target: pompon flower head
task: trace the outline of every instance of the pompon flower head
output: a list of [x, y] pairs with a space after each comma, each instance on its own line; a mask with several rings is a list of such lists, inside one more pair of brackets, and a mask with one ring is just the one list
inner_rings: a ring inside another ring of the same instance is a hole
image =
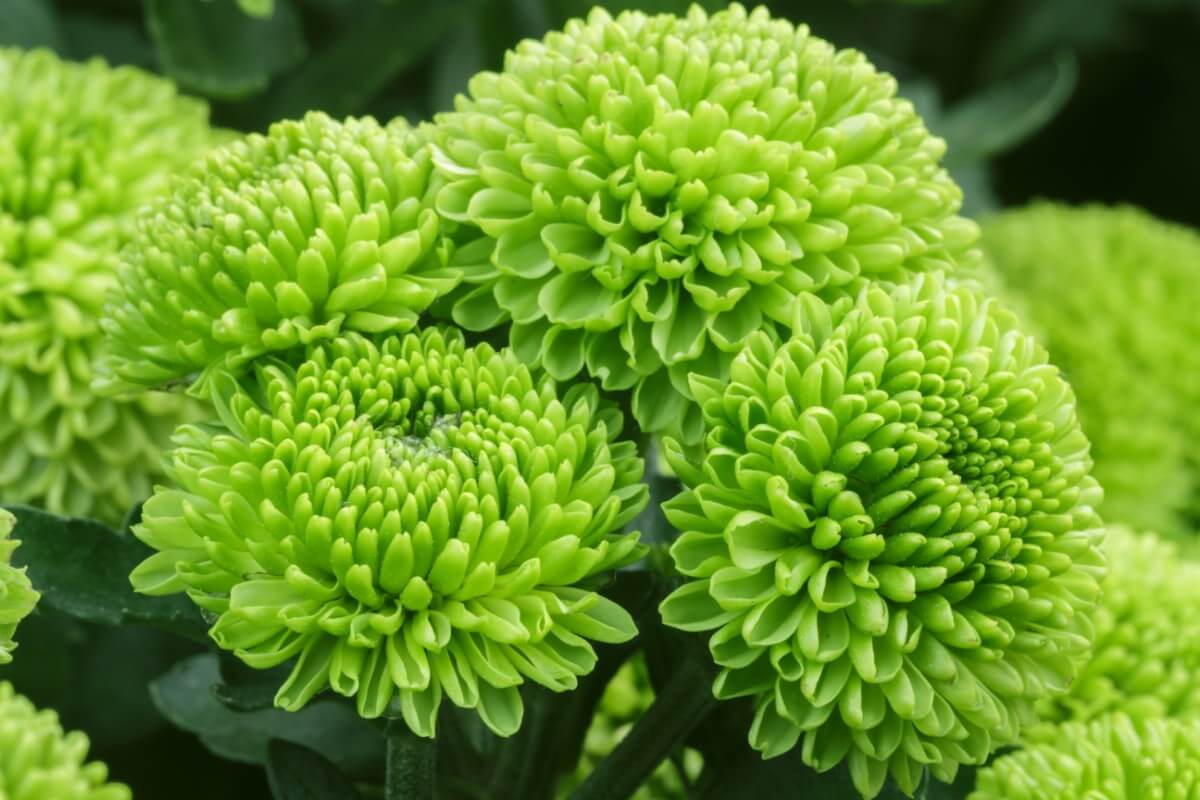
[[132, 794], [126, 785], [108, 782], [108, 768], [101, 762], [84, 763], [90, 746], [86, 735], [81, 732], [64, 733], [56, 714], [50, 710], [38, 711], [28, 699], [15, 693], [11, 684], [0, 681], [0, 796], [23, 800], [131, 800]]
[[101, 334], [97, 321], [105, 291], [115, 283], [117, 252], [131, 236], [136, 209], [167, 189], [169, 175], [208, 148], [212, 136], [204, 103], [178, 96], [170, 83], [130, 67], [111, 68], [98, 60], [82, 64], [61, 61], [49, 51], [0, 51], [0, 500], [35, 504], [56, 512], [118, 521], [132, 503], [148, 495], [157, 477], [160, 448], [185, 413], [185, 401], [161, 396], [120, 403], [96, 398], [89, 387]]
[[1081, 423], [1092, 442], [1097, 478], [1105, 488], [1104, 518], [1167, 534], [1191, 533], [1200, 517], [1200, 452], [1191, 444], [1200, 438], [1200, 347], [1200, 316], [1196, 310], [1200, 302], [1200, 235], [1189, 229], [1157, 220], [1139, 209], [1039, 204], [998, 215], [985, 222], [984, 243], [988, 260], [1012, 294], [1020, 298], [1023, 314], [1041, 335], [1053, 359], [1068, 374], [1077, 393]]
[[1102, 716], [1091, 722], [1074, 722], [1042, 730], [1022, 749], [1001, 757], [978, 774], [975, 789], [967, 800], [1075, 800], [1079, 798], [1111, 798], [1124, 800], [1194, 797], [1200, 789], [1200, 720], [1161, 719], [1138, 722], [1120, 713]]
[[728, 383], [697, 377], [692, 382], [709, 427], [701, 466], [688, 465], [676, 445], [667, 450], [687, 489], [664, 507], [681, 535], [670, 550], [678, 570], [691, 578], [661, 605], [665, 623], [687, 630], [714, 631], [709, 648], [721, 669], [713, 689], [718, 698], [752, 696], [757, 706], [749, 741], [768, 757], [788, 751], [803, 737], [803, 760], [821, 772], [847, 759], [855, 785], [864, 796], [877, 795], [889, 771], [902, 791], [912, 794], [926, 765], [939, 779], [951, 780], [959, 764], [978, 764], [1033, 720], [1033, 702], [1066, 690], [1093, 636], [1089, 617], [1104, 568], [1094, 507], [1101, 494], [1089, 471], [1088, 443], [1075, 420], [1071, 390], [1032, 339], [1011, 327], [1011, 316], [964, 288], [947, 289], [939, 276], [926, 276], [890, 292], [878, 287], [828, 306], [812, 297], [798, 303], [794, 337], [779, 345], [759, 333], [733, 362]]
[[0, 664], [11, 663], [12, 653], [16, 646], [13, 639], [18, 623], [31, 613], [40, 596], [33, 588], [24, 568], [19, 569], [11, 566], [11, 555], [20, 543], [10, 538], [16, 521], [14, 515], [0, 507]]
[[436, 202], [444, 216], [479, 228], [496, 242], [489, 264], [469, 271], [451, 311], [458, 324], [480, 331], [512, 319], [511, 341], [522, 357], [564, 380], [585, 369], [608, 390], [633, 389], [633, 413], [644, 431], [672, 431], [693, 443], [703, 428], [688, 382], [689, 373], [723, 377], [731, 359], [751, 333], [789, 327], [793, 297], [804, 292], [845, 293], [872, 279], [898, 281], [915, 272], [950, 269], [969, 253], [978, 231], [973, 223], [956, 216], [962, 193], [939, 165], [945, 143], [929, 134], [910, 103], [896, 98], [896, 82], [855, 51], [836, 50], [801, 26], [735, 5], [710, 17], [696, 6], [686, 17], [625, 12], [614, 19], [600, 8], [540, 41], [525, 41], [507, 56], [503, 73], [479, 73], [451, 112], [437, 117], [435, 159], [447, 182]]
[[648, 493], [634, 442], [614, 440], [622, 428], [620, 412], [601, 403], [593, 386], [579, 385], [560, 395], [552, 379], [535, 376], [509, 351], [465, 347], [459, 332], [430, 329], [373, 343], [355, 334], [312, 347], [307, 361], [295, 371], [279, 363], [260, 364], [255, 388], [243, 388], [226, 375], [216, 380], [224, 430], [196, 426], [181, 429], [171, 471], [177, 489], [161, 489], [145, 506], [137, 536], [158, 551], [131, 574], [136, 589], [153, 595], [186, 590], [200, 606], [218, 617], [211, 637], [253, 667], [269, 667], [297, 658], [290, 677], [278, 692], [277, 705], [296, 710], [325, 688], [354, 698], [363, 717], [399, 712], [420, 735], [431, 736], [442, 697], [477, 711], [488, 726], [504, 736], [516, 731], [523, 713], [518, 687], [526, 678], [555, 690], [571, 690], [596, 661], [589, 641], [624, 641], [636, 633], [625, 610], [592, 590], [596, 576], [641, 557], [638, 536], [621, 530], [646, 505]]
[[403, 120], [384, 128], [370, 118], [336, 121], [316, 111], [297, 121], [276, 122], [265, 136], [254, 134], [210, 154], [166, 199], [141, 217], [137, 235], [123, 259], [120, 290], [107, 307], [110, 353], [104, 362], [107, 387], [154, 386], [204, 376], [214, 369], [241, 368], [254, 358], [334, 337], [341, 331], [378, 333], [407, 331], [414, 326], [421, 310], [457, 282], [457, 272], [444, 266], [450, 255], [438, 217], [428, 202], [431, 172], [429, 157]]
[[[555, 795], [562, 800], [566, 800], [594, 769], [596, 764], [611, 753], [653, 703], [655, 696], [644, 654], [640, 650], [622, 665], [605, 688], [586, 734], [580, 761], [574, 773], [560, 781]], [[687, 795], [687, 787], [696, 783], [703, 769], [703, 756], [692, 748], [682, 748], [663, 761], [629, 800], [676, 800]]]
[[1122, 526], [1110, 526], [1103, 544], [1109, 565], [1095, 617], [1095, 654], [1084, 664], [1069, 693], [1039, 708], [1040, 716], [1049, 720], [1088, 720], [1106, 712], [1121, 711], [1136, 719], [1161, 717], [1200, 718], [1200, 688], [1195, 680], [1200, 671], [1200, 563], [1186, 557], [1175, 544], [1150, 533], [1136, 533]]

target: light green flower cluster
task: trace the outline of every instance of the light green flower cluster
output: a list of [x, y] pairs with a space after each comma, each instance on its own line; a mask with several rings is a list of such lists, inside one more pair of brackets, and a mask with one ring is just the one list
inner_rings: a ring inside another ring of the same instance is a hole
[[1200, 601], [1200, 563], [1186, 558], [1175, 545], [1151, 533], [1136, 533], [1120, 525], [1108, 528], [1104, 546], [1110, 570], [1102, 585], [1102, 598], [1095, 614], [1095, 654], [1084, 664], [1069, 693], [1040, 709], [1040, 715], [1047, 720], [1089, 720], [1106, 712], [1120, 711], [1136, 719], [1163, 717], [1200, 717]]
[[132, 504], [148, 495], [159, 472], [159, 452], [175, 424], [187, 416], [187, 404], [179, 398], [152, 396], [120, 401], [97, 398], [89, 388], [101, 339], [98, 319], [105, 293], [116, 284], [117, 252], [131, 237], [136, 209], [167, 190], [169, 175], [202, 153], [212, 141], [204, 104], [178, 96], [170, 83], [130, 67], [112, 68], [97, 60], [84, 64], [65, 63], [47, 51], [25, 52], [0, 48], [0, 484], [2, 501], [39, 504], [54, 512], [119, 520]]
[[[975, 265], [977, 226], [957, 216], [962, 194], [940, 165], [945, 143], [930, 135], [891, 77], [785, 21], [736, 5], [713, 15], [592, 14], [508, 54], [503, 72], [478, 74], [453, 111], [418, 129], [314, 114], [218, 150], [139, 220], [104, 327], [112, 341], [102, 382], [113, 390], [186, 382], [212, 401], [220, 422], [179, 427], [169, 480], [146, 505], [136, 535], [157, 551], [132, 573], [134, 587], [151, 595], [185, 592], [215, 619], [212, 638], [254, 668], [292, 663], [276, 704], [296, 710], [326, 688], [355, 700], [361, 716], [401, 715], [414, 732], [432, 737], [441, 700], [476, 711], [494, 732], [511, 735], [521, 723], [524, 681], [566, 691], [596, 663], [592, 642], [624, 642], [636, 634], [629, 614], [596, 592], [604, 574], [641, 557], [637, 534], [624, 530], [648, 500], [635, 440], [593, 383], [629, 404], [642, 434], [667, 434], [669, 462], [688, 488], [665, 507], [680, 535], [670, 552], [687, 581], [661, 605], [667, 624], [711, 634], [718, 698], [753, 697], [751, 743], [769, 757], [800, 746], [804, 761], [823, 772], [845, 761], [861, 794], [875, 796], [889, 776], [909, 794], [927, 770], [945, 780], [1019, 736], [1038, 703], [1066, 692], [1094, 638], [1090, 618], [1103, 572], [1097, 486], [1070, 387], [1010, 314], [945, 274]], [[430, 321], [452, 322], [512, 348], [497, 350]]]
[[903, 280], [917, 272], [948, 270], [969, 257], [978, 229], [957, 215], [962, 193], [939, 164], [945, 145], [927, 131], [910, 103], [896, 98], [896, 82], [854, 51], [840, 51], [792, 23], [734, 5], [709, 17], [696, 6], [684, 17], [627, 12], [613, 18], [602, 9], [509, 53], [502, 73], [480, 73], [432, 132], [438, 168], [447, 182], [436, 198], [442, 216], [479, 229], [495, 242], [489, 262], [468, 273], [450, 312], [467, 329], [486, 330], [511, 320], [511, 342], [523, 358], [563, 380], [585, 371], [609, 390], [633, 390], [633, 413], [641, 428], [699, 442], [704, 427], [688, 379], [692, 373], [721, 379], [748, 338], [763, 330], [786, 335], [795, 296], [813, 291], [836, 297], [875, 280]]
[[10, 538], [16, 521], [14, 515], [0, 507], [0, 665], [12, 662], [12, 651], [17, 647], [13, 639], [18, 623], [32, 612], [39, 598], [39, 594], [33, 588], [24, 568], [18, 569], [11, 565], [12, 554], [21, 543]]
[[[573, 774], [563, 779], [558, 786], [557, 798], [567, 800], [572, 790], [584, 780], [598, 762], [611, 753], [653, 703], [655, 695], [643, 653], [639, 651], [622, 665], [605, 688], [586, 736], [580, 762]], [[703, 766], [703, 756], [692, 748], [684, 748], [659, 766], [641, 787], [632, 795], [631, 800], [674, 800], [688, 796], [687, 788], [699, 779]]]
[[183, 427], [169, 473], [176, 488], [159, 490], [146, 504], [135, 534], [157, 551], [131, 575], [135, 589], [155, 595], [186, 590], [196, 603], [218, 618], [211, 637], [255, 668], [296, 661], [275, 702], [294, 711], [326, 688], [355, 699], [364, 718], [399, 712], [414, 732], [432, 737], [442, 697], [477, 712], [501, 736], [515, 733], [523, 716], [519, 687], [526, 678], [558, 692], [572, 689], [597, 660], [589, 641], [619, 642], [635, 636], [633, 620], [619, 605], [578, 584], [641, 557], [637, 534], [620, 532], [646, 504], [648, 493], [635, 443], [614, 441], [622, 426], [620, 412], [601, 403], [593, 386], [580, 385], [560, 394], [553, 380], [533, 374], [511, 352], [465, 346], [457, 330], [385, 337], [378, 344], [354, 334], [314, 346], [298, 369], [273, 360], [259, 363], [254, 381], [242, 384], [224, 372], [213, 379], [222, 425]]
[[106, 385], [112, 389], [157, 386], [180, 380], [191, 383], [217, 368], [240, 369], [259, 356], [295, 349], [351, 331], [367, 333], [404, 332], [415, 326], [420, 312], [458, 281], [458, 272], [446, 266], [454, 251], [430, 202], [430, 156], [402, 120], [384, 128], [372, 119], [337, 121], [314, 111], [301, 120], [275, 123], [266, 136], [252, 135], [214, 152], [178, 185], [171, 197], [140, 219], [137, 234], [122, 266], [121, 290], [105, 310], [110, 349], [104, 363]]
[[665, 623], [688, 630], [713, 631], [709, 648], [721, 670], [713, 689], [718, 698], [753, 697], [758, 710], [749, 740], [768, 757], [788, 751], [801, 739], [804, 761], [822, 772], [847, 759], [855, 785], [865, 797], [878, 794], [888, 774], [911, 795], [925, 770], [951, 781], [959, 764], [979, 764], [1034, 720], [1034, 702], [1066, 691], [1091, 643], [1090, 611], [1099, 593], [1101, 528], [1093, 508], [1102, 495], [1089, 473], [1088, 444], [1074, 416], [1071, 391], [1039, 346], [1012, 326], [1012, 317], [964, 288], [949, 289], [935, 276], [889, 291], [877, 287], [829, 306], [812, 297], [797, 306], [793, 338], [779, 345], [758, 333], [733, 363], [728, 383], [694, 376], [691, 387], [702, 405], [708, 430], [702, 464], [695, 466], [668, 442], [672, 464], [688, 488], [663, 508], [682, 534], [671, 549], [678, 570], [691, 578], [661, 605]]
[[101, 762], [85, 763], [89, 746], [88, 738], [81, 732], [64, 733], [55, 713], [49, 710], [38, 711], [29, 700], [15, 693], [8, 682], [0, 682], [0, 796], [14, 800], [131, 800], [132, 794], [126, 785], [108, 782], [108, 768]]
[[1077, 393], [1081, 423], [1093, 443], [1097, 478], [1105, 488], [1104, 517], [1136, 527], [1175, 534], [1188, 529], [1200, 518], [1200, 457], [1190, 443], [1200, 438], [1200, 417], [1194, 412], [1200, 401], [1200, 289], [1200, 235], [1182, 227], [1164, 223], [1135, 208], [1073, 207], [1039, 204], [999, 215], [986, 222], [984, 240], [988, 260], [1040, 332], [1055, 363], [1064, 369]]
[[979, 773], [976, 788], [967, 800], [1074, 800], [1084, 799], [1140, 800], [1195, 797], [1200, 790], [1200, 720], [1158, 720], [1136, 721], [1122, 714], [1112, 714], [1086, 723], [1075, 722], [1045, 731], [1025, 748], [1000, 758]]

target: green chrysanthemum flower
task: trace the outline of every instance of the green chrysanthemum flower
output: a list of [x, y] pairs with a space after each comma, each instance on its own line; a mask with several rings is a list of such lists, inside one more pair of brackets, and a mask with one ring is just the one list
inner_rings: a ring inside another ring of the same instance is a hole
[[1026, 748], [1004, 756], [978, 774], [976, 788], [968, 800], [1076, 800], [1080, 798], [1112, 800], [1141, 800], [1195, 797], [1200, 790], [1200, 720], [1154, 720], [1137, 722], [1120, 713], [1101, 717], [1089, 723], [1076, 722], [1044, 730]]
[[19, 622], [31, 613], [40, 596], [33, 588], [24, 568], [18, 569], [11, 565], [12, 552], [21, 544], [9, 538], [16, 521], [14, 515], [0, 507], [0, 664], [11, 663], [12, 652], [16, 647], [13, 637]]
[[986, 223], [984, 241], [989, 260], [1013, 294], [1021, 298], [1028, 320], [1041, 331], [1053, 360], [1066, 371], [1078, 396], [1080, 420], [1093, 444], [1097, 478], [1105, 488], [1104, 516], [1139, 528], [1174, 533], [1190, 529], [1200, 517], [1200, 457], [1191, 443], [1200, 438], [1200, 347], [1200, 316], [1196, 310], [1200, 300], [1200, 236], [1186, 228], [1161, 222], [1135, 208], [1077, 208], [1040, 204], [996, 216]]
[[444, 266], [453, 253], [429, 199], [432, 172], [428, 152], [402, 120], [385, 128], [369, 118], [340, 121], [312, 112], [301, 120], [275, 123], [266, 136], [251, 135], [209, 155], [205, 162], [180, 182], [172, 196], [140, 218], [137, 236], [123, 258], [120, 293], [111, 300], [105, 324], [112, 350], [105, 362], [110, 387], [151, 386], [204, 375], [216, 368], [240, 368], [261, 355], [299, 347], [349, 331], [375, 333], [408, 331], [431, 300], [457, 284], [457, 271]]
[[0, 50], [0, 498], [7, 502], [34, 503], [55, 512], [119, 520], [131, 504], [148, 495], [157, 476], [160, 449], [185, 413], [186, 401], [159, 396], [123, 402], [96, 399], [89, 387], [101, 334], [97, 323], [104, 293], [115, 283], [118, 250], [131, 237], [136, 209], [167, 190], [169, 174], [199, 155], [211, 142], [205, 104], [178, 96], [170, 83], [129, 67], [111, 68], [99, 61], [77, 64], [61, 61], [48, 51]]
[[132, 794], [124, 784], [108, 783], [108, 768], [101, 762], [85, 763], [89, 746], [88, 738], [81, 732], [64, 733], [56, 714], [49, 710], [38, 711], [29, 700], [15, 693], [8, 682], [0, 682], [0, 797], [16, 800], [131, 800]]
[[968, 254], [977, 234], [975, 224], [956, 216], [962, 193], [939, 165], [945, 143], [929, 134], [909, 102], [895, 98], [896, 82], [854, 51], [840, 51], [791, 23], [735, 5], [710, 17], [696, 7], [684, 18], [627, 12], [614, 19], [601, 9], [540, 41], [525, 41], [507, 56], [504, 72], [477, 74], [454, 112], [437, 117], [435, 160], [447, 182], [436, 199], [443, 216], [479, 227], [496, 242], [489, 263], [471, 270], [451, 312], [459, 325], [480, 331], [512, 319], [512, 342], [522, 357], [565, 380], [585, 368], [609, 390], [633, 389], [633, 414], [647, 432], [674, 431], [689, 442], [699, 441], [703, 425], [687, 381], [691, 373], [722, 377], [735, 353], [754, 332], [789, 327], [794, 296], [801, 293], [843, 294], [873, 279], [898, 281], [916, 272], [949, 269]]
[[[596, 764], [611, 753], [653, 703], [655, 695], [643, 654], [640, 652], [622, 665], [606, 687], [585, 738], [584, 749], [576, 772], [559, 782], [557, 796], [563, 800], [590, 774]], [[632, 796], [630, 800], [675, 800], [688, 796], [687, 787], [698, 779], [703, 768], [703, 757], [697, 750], [683, 748], [661, 764], [647, 780]]]
[[1085, 663], [1067, 695], [1039, 711], [1044, 718], [1055, 720], [1088, 720], [1106, 712], [1121, 711], [1135, 718], [1176, 717], [1200, 717], [1200, 688], [1195, 677], [1200, 673], [1200, 563], [1184, 558], [1175, 545], [1149, 533], [1137, 534], [1121, 526], [1109, 527], [1104, 544], [1109, 567], [1094, 620], [1096, 632], [1094, 655]]
[[136, 589], [153, 595], [186, 590], [201, 607], [218, 616], [211, 636], [253, 667], [268, 667], [299, 657], [276, 702], [295, 710], [325, 688], [356, 698], [361, 715], [374, 718], [393, 706], [416, 732], [430, 737], [443, 694], [460, 707], [475, 707], [487, 725], [504, 736], [518, 729], [522, 708], [517, 686], [527, 678], [555, 690], [568, 690], [596, 661], [588, 639], [619, 642], [634, 636], [633, 621], [621, 607], [579, 584], [641, 556], [637, 535], [620, 532], [645, 504], [648, 494], [634, 443], [613, 441], [622, 427], [619, 411], [602, 406], [593, 387], [577, 386], [560, 396], [552, 379], [536, 377], [509, 351], [465, 347], [460, 333], [430, 330], [373, 343], [354, 334], [315, 346], [297, 371], [275, 362], [258, 366], [257, 389], [242, 388], [226, 375], [216, 378], [225, 430], [194, 426], [180, 429], [171, 474], [178, 489], [160, 490], [147, 502], [136, 535], [159, 552], [131, 575]]
[[822, 772], [847, 758], [855, 784], [865, 796], [877, 794], [889, 770], [902, 790], [912, 793], [924, 768], [949, 781], [960, 763], [979, 763], [1033, 720], [1033, 701], [1066, 690], [1093, 636], [1087, 613], [1095, 601], [1104, 564], [1098, 545], [1102, 532], [1093, 509], [1101, 494], [1089, 472], [1088, 443], [1076, 422], [1071, 391], [1034, 341], [1012, 328], [1011, 316], [966, 289], [949, 289], [934, 275], [889, 292], [877, 287], [828, 307], [812, 297], [799, 301], [794, 338], [779, 346], [760, 333], [734, 361], [727, 384], [698, 376], [691, 381], [709, 428], [702, 467], [686, 464], [677, 447], [668, 451], [687, 489], [665, 506], [668, 518], [682, 533], [671, 551], [678, 569], [693, 579], [668, 597], [661, 609], [667, 625], [713, 633], [709, 647], [721, 670], [713, 690], [719, 698], [753, 695], [758, 706], [750, 743], [769, 757], [788, 751], [802, 736], [804, 761]]

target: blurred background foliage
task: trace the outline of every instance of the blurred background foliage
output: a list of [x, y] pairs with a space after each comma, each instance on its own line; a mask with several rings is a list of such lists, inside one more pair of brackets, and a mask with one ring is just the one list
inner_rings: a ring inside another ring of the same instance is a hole
[[[1193, 0], [951, 0], [915, 2], [880, 0], [769, 0], [773, 13], [804, 22], [839, 46], [860, 48], [901, 81], [902, 88], [950, 145], [948, 162], [967, 192], [968, 211], [976, 213], [1041, 197], [1071, 201], [1130, 202], [1164, 218], [1198, 224], [1200, 212], [1191, 188], [1200, 180], [1200, 160], [1177, 157], [1194, 149], [1191, 121], [1200, 99], [1200, 49], [1194, 45], [1200, 26], [1200, 4]], [[240, 130], [263, 130], [271, 121], [319, 108], [335, 115], [358, 114], [421, 119], [449, 107], [472, 73], [501, 65], [505, 50], [524, 37], [537, 37], [594, 6], [592, 0], [11, 0], [5, 0], [0, 45], [47, 46], [70, 58], [101, 57], [162, 72], [212, 102], [217, 123]], [[609, 0], [609, 9], [684, 12], [687, 0]], [[719, 0], [700, 0], [710, 11], [725, 5]]]
[[[1196, 158], [1195, 113], [1200, 104], [1200, 4], [1194, 0], [951, 0], [915, 2], [880, 0], [770, 0], [771, 12], [808, 25], [839, 46], [862, 48], [878, 66], [893, 73], [934, 130], [949, 142], [947, 164], [966, 191], [967, 212], [976, 216], [1034, 199], [1135, 204], [1162, 218], [1200, 226], [1200, 158]], [[506, 48], [588, 12], [590, 0], [0, 0], [0, 45], [46, 46], [73, 60], [96, 56], [161, 72], [212, 104], [215, 123], [238, 130], [263, 130], [273, 121], [317, 108], [336, 115], [405, 116], [417, 121], [449, 107], [474, 72], [501, 66]], [[100, 758], [142, 798], [261, 798], [269, 795], [261, 767], [214, 757], [213, 752], [257, 763], [265, 759], [266, 739], [287, 734], [305, 744], [314, 735], [351, 747], [361, 732], [328, 717], [281, 719], [263, 710], [231, 734], [221, 715], [230, 713], [209, 688], [221, 666], [198, 645], [156, 630], [96, 628], [43, 611], [22, 626], [22, 657], [1, 673], [39, 704], [59, 709], [66, 726], [87, 731]], [[609, 0], [608, 9], [684, 12], [687, 0]], [[188, 733], [170, 724], [170, 719], [188, 720]], [[710, 11], [725, 3], [701, 0]]]

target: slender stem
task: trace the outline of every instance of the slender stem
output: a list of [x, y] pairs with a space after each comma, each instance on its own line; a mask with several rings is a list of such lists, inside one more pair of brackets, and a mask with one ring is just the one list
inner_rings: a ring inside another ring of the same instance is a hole
[[715, 705], [711, 690], [711, 666], [707, 659], [686, 659], [656, 698], [652, 705], [627, 735], [570, 796], [570, 800], [622, 800], [631, 796], [655, 770], [686, 738]]
[[436, 768], [436, 740], [421, 737], [411, 731], [402, 720], [397, 719], [389, 722], [385, 732], [387, 744], [385, 800], [432, 800], [435, 796]]

